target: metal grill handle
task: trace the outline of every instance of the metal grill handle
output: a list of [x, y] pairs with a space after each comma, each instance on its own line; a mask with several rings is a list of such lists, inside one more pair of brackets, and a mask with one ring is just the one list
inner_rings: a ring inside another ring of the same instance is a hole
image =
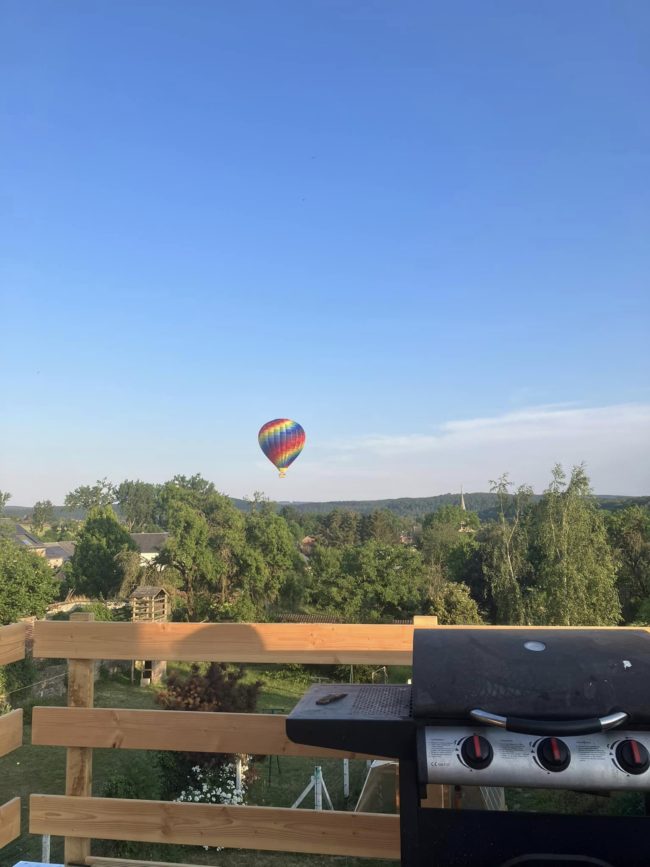
[[548, 736], [574, 736], [602, 732], [616, 727], [626, 722], [629, 715], [623, 712], [618, 712], [599, 718], [580, 720], [546, 721], [501, 716], [479, 709], [470, 710], [471, 719], [484, 724], [504, 728], [509, 731], [525, 734]]

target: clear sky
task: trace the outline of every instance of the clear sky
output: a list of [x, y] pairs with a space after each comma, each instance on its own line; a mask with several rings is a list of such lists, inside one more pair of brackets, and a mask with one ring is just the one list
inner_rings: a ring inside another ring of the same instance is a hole
[[[177, 473], [200, 472], [235, 497], [261, 490], [279, 499], [370, 498], [488, 489], [488, 480], [508, 469], [516, 481], [543, 487], [554, 461], [586, 462], [598, 493], [650, 494], [650, 109], [650, 4], [644, 0], [413, 2], [409, 0], [261, 0], [3, 1], [0, 28], [2, 175], [0, 199], [2, 407], [0, 430], [0, 485], [20, 505], [48, 497], [59, 503], [68, 489], [101, 477], [163, 480]], [[257, 447], [259, 425], [280, 415], [298, 419], [307, 430], [308, 446], [281, 483]]]

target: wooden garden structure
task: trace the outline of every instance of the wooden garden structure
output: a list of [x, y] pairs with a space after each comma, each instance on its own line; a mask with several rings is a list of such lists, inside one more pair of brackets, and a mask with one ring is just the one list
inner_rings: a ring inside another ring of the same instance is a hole
[[[135, 589], [130, 597], [132, 608], [132, 622], [162, 623], [168, 621], [171, 608], [169, 594], [162, 586], [141, 586]], [[167, 665], [166, 660], [157, 660], [145, 659], [132, 662], [132, 681], [133, 681], [136, 668], [140, 673], [140, 685], [145, 686], [159, 682], [165, 677]]]
[[170, 609], [169, 593], [162, 587], [156, 586], [139, 586], [129, 597], [132, 604], [132, 622], [165, 622], [169, 619]]
[[[138, 622], [91, 622], [89, 614], [79, 614], [69, 621], [39, 621], [34, 624], [34, 657], [68, 659], [68, 707], [34, 707], [32, 723], [32, 744], [67, 748], [65, 794], [31, 794], [29, 814], [30, 833], [65, 837], [65, 864], [132, 867], [143, 863], [92, 856], [92, 839], [124, 840], [395, 859], [399, 858], [399, 817], [395, 815], [337, 811], [294, 810], [285, 808], [148, 801], [92, 797], [93, 749], [100, 748], [186, 751], [221, 752], [313, 757], [374, 758], [343, 751], [297, 745], [286, 739], [285, 716], [93, 707], [94, 661], [104, 659], [163, 658], [181, 661], [399, 665], [410, 665], [414, 625], [286, 624], [202, 624]], [[25, 627], [21, 625], [0, 628], [0, 664], [16, 660], [24, 655]], [[0, 754], [19, 747], [22, 737], [22, 711], [15, 711], [0, 718]], [[18, 798], [0, 807], [0, 845], [18, 836], [20, 815]], [[443, 806], [441, 786], [429, 788], [430, 806]]]

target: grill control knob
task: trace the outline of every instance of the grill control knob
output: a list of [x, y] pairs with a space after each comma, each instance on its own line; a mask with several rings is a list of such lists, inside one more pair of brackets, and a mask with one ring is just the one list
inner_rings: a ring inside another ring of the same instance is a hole
[[650, 766], [650, 757], [646, 748], [638, 741], [631, 739], [627, 739], [620, 742], [616, 748], [616, 759], [621, 769], [628, 773], [636, 775], [644, 773]]
[[569, 766], [571, 758], [569, 749], [563, 741], [554, 737], [549, 737], [541, 740], [537, 747], [537, 757], [542, 767], [552, 772], [559, 772], [564, 770]]
[[478, 735], [473, 735], [468, 737], [462, 742], [461, 749], [461, 756], [466, 765], [473, 769], [480, 770], [487, 768], [493, 760], [493, 750], [489, 741], [485, 738]]

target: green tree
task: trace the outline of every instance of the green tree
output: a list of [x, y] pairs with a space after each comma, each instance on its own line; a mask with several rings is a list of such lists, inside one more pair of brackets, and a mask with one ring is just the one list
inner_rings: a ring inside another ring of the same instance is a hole
[[4, 510], [8, 501], [11, 499], [11, 493], [0, 491], [0, 539], [9, 539], [15, 534], [15, 526], [9, 519], [4, 516]]
[[618, 586], [625, 620], [630, 620], [635, 616], [639, 607], [645, 599], [650, 600], [650, 510], [646, 507], [632, 506], [625, 509], [610, 513], [607, 517], [607, 525], [608, 535], [616, 561]]
[[553, 471], [551, 483], [540, 500], [533, 508], [530, 529], [530, 558], [533, 574], [528, 593], [528, 618], [530, 623], [568, 626], [587, 625], [614, 625], [620, 622], [621, 610], [616, 585], [616, 568], [607, 537], [603, 516], [598, 510], [591, 496], [589, 481], [583, 466], [574, 467], [568, 481], [561, 467], [557, 464]]
[[31, 526], [38, 532], [42, 531], [46, 524], [51, 524], [54, 516], [54, 508], [52, 503], [49, 499], [44, 501], [37, 501], [33, 507], [31, 519]]
[[136, 551], [136, 546], [129, 534], [119, 522], [110, 505], [91, 509], [79, 535], [74, 554], [69, 563], [69, 575], [77, 591], [92, 597], [111, 597], [117, 594], [124, 579], [123, 567], [118, 556], [126, 550]]
[[359, 539], [361, 518], [356, 512], [340, 509], [334, 509], [322, 517], [321, 524], [321, 531], [319, 535], [328, 546], [341, 547], [358, 544]]
[[183, 502], [170, 502], [167, 513], [170, 536], [158, 558], [159, 564], [173, 567], [181, 578], [181, 589], [185, 597], [187, 621], [196, 621], [208, 618], [214, 606], [223, 570], [210, 543], [210, 528], [206, 519], [198, 510]]
[[[194, 550], [188, 562], [195, 560], [199, 570], [186, 572], [186, 577], [191, 577], [193, 573], [198, 580], [196, 587], [196, 606], [194, 614], [198, 613], [200, 603], [202, 617], [218, 618], [235, 616], [229, 606], [236, 600], [241, 599], [241, 557], [245, 542], [245, 520], [243, 514], [236, 508], [228, 497], [216, 491], [214, 484], [204, 479], [199, 474], [190, 477], [178, 476], [163, 485], [160, 496], [162, 520], [172, 536], [168, 545], [169, 552], [185, 549], [183, 540], [179, 538], [179, 508], [182, 504], [203, 519], [207, 533], [207, 539], [201, 541], [201, 550]], [[210, 551], [211, 557], [206, 556], [205, 551]]]
[[470, 592], [470, 588], [465, 584], [461, 582], [446, 580], [440, 569], [434, 566], [429, 568], [427, 572], [427, 596], [425, 604], [422, 610], [424, 614], [433, 614], [437, 616], [440, 624], [447, 625], [480, 624], [482, 620], [477, 604]]
[[480, 520], [478, 514], [470, 510], [464, 510], [460, 506], [451, 504], [446, 504], [434, 512], [429, 513], [425, 515], [422, 521], [422, 525], [423, 529], [433, 526], [452, 526], [457, 532], [461, 530], [472, 530], [477, 531], [480, 527]]
[[47, 607], [54, 599], [58, 588], [50, 568], [45, 560], [26, 549], [18, 546], [12, 540], [0, 539], [0, 624], [9, 624], [25, 616], [43, 617]]
[[[255, 713], [262, 682], [245, 682], [245, 671], [241, 666], [233, 667], [218, 663], [212, 663], [205, 668], [193, 664], [188, 674], [172, 671], [167, 680], [166, 688], [159, 693], [156, 700], [166, 710], [180, 710], [189, 712]], [[167, 753], [159, 753], [164, 798], [175, 798], [186, 785], [191, 768], [197, 764], [206, 770], [233, 760], [231, 756], [220, 753]]]
[[370, 514], [362, 516], [359, 532], [361, 542], [374, 541], [386, 544], [397, 544], [400, 540], [400, 523], [396, 516], [387, 509], [373, 510]]
[[497, 522], [487, 527], [481, 538], [482, 565], [488, 594], [498, 624], [525, 624], [527, 615], [524, 599], [524, 588], [530, 568], [528, 557], [527, 513], [532, 491], [528, 486], [520, 486], [512, 496], [509, 489], [512, 485], [507, 475], [503, 475], [497, 480], [491, 482], [491, 492], [497, 495], [499, 507]]
[[412, 548], [400, 545], [387, 545], [372, 540], [360, 546], [348, 546], [340, 551], [340, 561], [330, 553], [325, 555], [322, 548], [317, 548], [310, 562], [313, 575], [311, 604], [319, 610], [329, 611], [351, 622], [376, 622], [384, 619], [407, 618], [421, 611], [425, 592], [424, 566], [420, 553]]
[[438, 568], [446, 579], [460, 581], [465, 580], [472, 568], [470, 564], [478, 548], [475, 533], [481, 525], [477, 513], [462, 510], [459, 506], [445, 505], [436, 512], [428, 514], [423, 520], [419, 543], [425, 562], [430, 566]]
[[108, 506], [115, 502], [116, 498], [116, 490], [113, 484], [105, 478], [97, 481], [95, 485], [91, 486], [80, 486], [66, 495], [65, 500], [65, 506], [70, 509], [77, 509], [88, 511], [94, 508]]
[[115, 493], [116, 501], [119, 505], [120, 514], [130, 532], [154, 532], [159, 529], [160, 513], [160, 486], [138, 480], [124, 480], [117, 488]]
[[245, 526], [245, 534], [246, 548], [251, 549], [259, 555], [257, 568], [252, 568], [250, 553], [240, 557], [240, 569], [243, 587], [260, 614], [265, 613], [278, 599], [285, 584], [302, 568], [300, 559], [294, 539], [284, 518], [277, 514], [269, 503], [257, 504], [246, 517]]

